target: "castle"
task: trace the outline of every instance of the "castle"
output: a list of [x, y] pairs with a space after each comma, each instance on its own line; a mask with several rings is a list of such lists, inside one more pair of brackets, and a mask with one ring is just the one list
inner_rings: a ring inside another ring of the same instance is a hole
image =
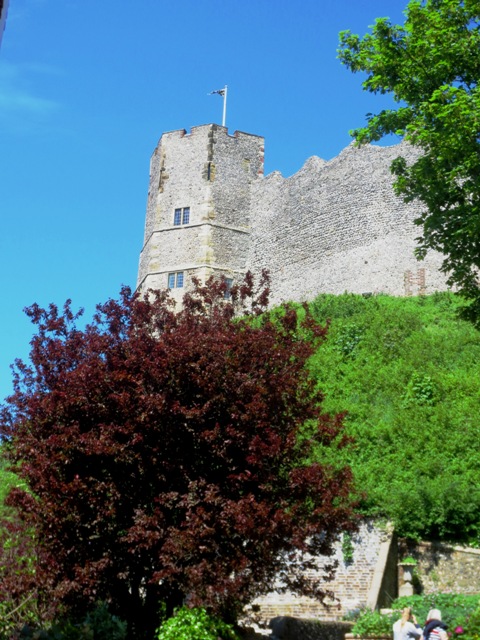
[[[394, 195], [389, 165], [399, 154], [413, 161], [417, 152], [407, 145], [348, 147], [328, 162], [312, 156], [294, 176], [285, 179], [278, 171], [264, 177], [264, 141], [262, 137], [241, 132], [230, 135], [225, 127], [213, 124], [163, 134], [151, 158], [149, 187], [144, 242], [140, 257], [137, 289], [168, 289], [179, 303], [195, 275], [204, 281], [209, 275], [223, 276], [232, 282], [241, 278], [248, 269], [257, 274], [266, 267], [271, 274], [271, 302], [312, 300], [318, 293], [386, 293], [399, 296], [424, 294], [446, 289], [445, 276], [440, 271], [443, 256], [431, 251], [421, 263], [413, 256], [419, 229], [413, 222], [422, 213], [419, 203], [405, 203]], [[334, 581], [327, 585], [336, 596], [323, 603], [289, 593], [280, 596], [275, 590], [255, 602], [264, 621], [276, 616], [319, 617], [325, 620], [340, 619], [345, 611], [390, 601], [397, 591], [399, 551], [392, 532], [364, 523], [353, 540], [354, 562], [344, 561], [341, 542], [336, 545], [333, 559], [339, 563]], [[427, 590], [433, 593], [458, 580], [459, 575], [477, 576], [480, 563], [480, 551], [420, 549], [415, 551]], [[430, 573], [433, 565], [437, 568], [438, 581], [432, 584]], [[457, 584], [458, 592], [468, 592], [469, 586]], [[456, 552], [454, 573], [447, 573]], [[332, 559], [319, 558], [320, 576], [323, 563]]]
[[173, 297], [180, 302], [194, 275], [204, 280], [211, 274], [226, 277], [229, 284], [239, 280], [247, 270], [257, 273], [268, 268], [271, 278], [271, 302], [311, 300], [320, 293], [384, 293], [401, 296], [422, 294], [446, 289], [445, 276], [439, 271], [443, 256], [431, 251], [421, 263], [413, 256], [419, 229], [413, 224], [421, 211], [419, 203], [405, 203], [394, 195], [389, 165], [399, 154], [413, 161], [416, 151], [406, 144], [384, 147], [368, 145], [358, 148], [352, 144], [327, 163], [316, 156], [309, 159], [300, 171], [286, 179], [277, 171], [264, 177], [264, 141], [262, 137], [237, 131], [232, 136], [224, 126], [209, 124], [163, 134], [151, 158], [144, 242], [140, 257], [137, 289], [170, 289]]

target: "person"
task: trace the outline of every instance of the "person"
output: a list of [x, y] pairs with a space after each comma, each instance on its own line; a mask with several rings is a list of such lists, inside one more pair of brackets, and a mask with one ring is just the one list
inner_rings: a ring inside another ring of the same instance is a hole
[[393, 630], [394, 640], [419, 640], [422, 635], [422, 628], [417, 622], [416, 618], [410, 607], [405, 607], [402, 611], [401, 618], [393, 624]]
[[424, 629], [423, 630], [423, 640], [448, 640], [447, 630], [447, 625], [441, 621], [441, 611], [438, 609], [431, 609], [428, 614]]

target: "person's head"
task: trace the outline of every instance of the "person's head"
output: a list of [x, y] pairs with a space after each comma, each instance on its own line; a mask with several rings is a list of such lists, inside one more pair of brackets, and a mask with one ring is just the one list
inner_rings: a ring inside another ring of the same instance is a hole
[[412, 610], [410, 607], [406, 607], [402, 609], [402, 613], [401, 617], [402, 625], [403, 627], [403, 624], [410, 620], [412, 614]]
[[428, 612], [427, 619], [428, 620], [441, 620], [441, 611], [438, 609], [432, 609]]

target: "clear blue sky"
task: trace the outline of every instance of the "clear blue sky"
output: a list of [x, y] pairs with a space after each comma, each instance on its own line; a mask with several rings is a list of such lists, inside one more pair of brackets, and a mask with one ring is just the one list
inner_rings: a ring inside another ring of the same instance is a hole
[[221, 124], [222, 98], [208, 92], [229, 85], [227, 123], [230, 132], [237, 130], [266, 136], [266, 173], [279, 169], [285, 177], [297, 172], [312, 154], [329, 160], [350, 143], [349, 129], [362, 125], [367, 112], [376, 112], [386, 104], [385, 99], [362, 93], [361, 78], [345, 70], [336, 58], [339, 30], [348, 29], [363, 35], [376, 17], [385, 16], [402, 23], [405, 0], [143, 0], [11, 0], [0, 55], [0, 276], [1, 280], [0, 401], [12, 390], [10, 365], [16, 357], [27, 359], [33, 328], [22, 309], [34, 302], [46, 307], [51, 301], [61, 306], [70, 297], [75, 308], [83, 307], [89, 320], [97, 303], [117, 296], [122, 283], [135, 287], [138, 258], [142, 243], [150, 157], [162, 132], [215, 122]]

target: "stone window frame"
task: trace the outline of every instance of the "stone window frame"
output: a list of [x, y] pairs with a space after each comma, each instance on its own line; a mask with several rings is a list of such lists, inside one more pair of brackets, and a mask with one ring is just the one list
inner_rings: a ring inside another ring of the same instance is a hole
[[231, 293], [230, 291], [232, 287], [234, 282], [233, 278], [229, 278], [225, 277], [224, 280], [226, 285], [226, 289], [224, 293], [224, 299], [228, 300], [229, 299], [231, 298]]
[[167, 278], [167, 289], [181, 288], [185, 287], [184, 286], [184, 271], [179, 271], [177, 272], [169, 272]]
[[179, 226], [188, 225], [190, 222], [190, 207], [176, 208], [174, 209], [174, 213], [173, 226]]

